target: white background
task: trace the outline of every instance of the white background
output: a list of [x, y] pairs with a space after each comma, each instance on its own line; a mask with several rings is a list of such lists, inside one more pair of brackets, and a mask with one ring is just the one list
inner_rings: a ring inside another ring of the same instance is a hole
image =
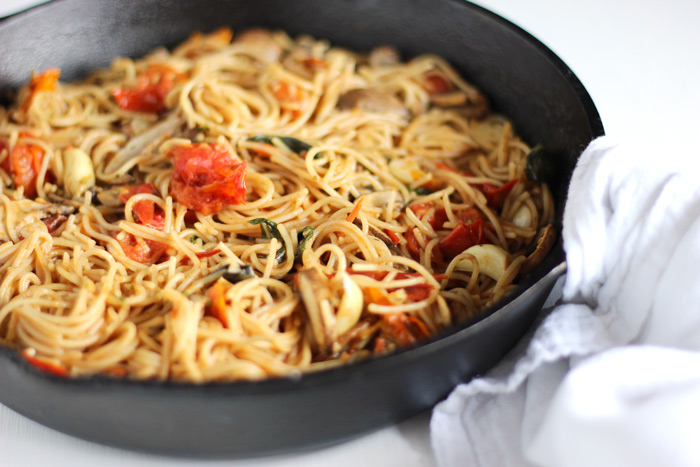
[[[646, 0], [589, 0], [582, 2], [551, 0], [481, 0], [476, 2], [516, 23], [542, 41], [564, 60], [579, 78], [590, 93], [601, 115], [607, 134], [620, 139], [645, 139], [662, 140], [678, 134], [697, 132], [700, 125], [700, 3], [693, 0], [658, 1]], [[204, 462], [153, 456], [105, 447], [73, 438], [36, 424], [0, 405], [0, 466], [109, 467], [126, 465], [140, 467], [173, 466], [243, 466], [274, 467], [298, 465], [309, 466], [434, 466], [428, 427], [429, 414], [334, 447], [300, 454], [249, 460]], [[0, 0], [0, 15], [11, 13], [39, 0]]]

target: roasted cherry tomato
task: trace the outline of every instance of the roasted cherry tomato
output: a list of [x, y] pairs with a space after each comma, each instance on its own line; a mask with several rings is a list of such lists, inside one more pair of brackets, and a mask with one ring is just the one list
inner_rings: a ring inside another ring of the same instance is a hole
[[500, 209], [503, 205], [505, 199], [519, 180], [515, 177], [503, 185], [499, 187], [488, 183], [482, 184], [479, 187], [486, 197], [488, 206], [494, 209]]
[[122, 108], [126, 110], [149, 113], [159, 113], [166, 109], [165, 99], [169, 93], [178, 82], [184, 79], [184, 75], [177, 73], [165, 65], [151, 65], [147, 70], [140, 74], [138, 83], [134, 88], [128, 88], [116, 89], [112, 93], [118, 105]]
[[[11, 175], [16, 188], [24, 187], [24, 196], [28, 198], [34, 198], [36, 195], [36, 185], [38, 176], [42, 163], [44, 155], [44, 151], [40, 146], [22, 143], [17, 143], [3, 162], [2, 168]], [[0, 151], [7, 148], [7, 144], [0, 141]]]
[[444, 258], [450, 260], [472, 246], [484, 243], [484, 236], [483, 223], [482, 219], [478, 219], [468, 224], [460, 220], [453, 230], [445, 237], [440, 240], [438, 246]]
[[227, 205], [245, 203], [247, 162], [236, 162], [228, 152], [225, 146], [216, 144], [198, 143], [198, 144], [174, 146], [169, 152], [174, 161], [174, 167], [171, 181], [170, 192], [175, 199], [188, 208], [206, 215], [218, 212]]
[[[140, 224], [158, 230], [163, 231], [165, 214], [162, 208], [152, 201], [146, 200], [140, 200], [133, 204], [132, 211], [135, 221]], [[132, 195], [143, 193], [147, 193], [157, 195], [159, 194], [153, 185], [147, 184], [143, 184], [130, 187], [119, 194], [118, 199], [125, 204]]]

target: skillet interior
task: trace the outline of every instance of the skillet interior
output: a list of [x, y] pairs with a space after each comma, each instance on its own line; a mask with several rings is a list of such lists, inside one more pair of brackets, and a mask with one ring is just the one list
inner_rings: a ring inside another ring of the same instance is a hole
[[[529, 327], [557, 277], [565, 271], [563, 247], [560, 242], [540, 266], [527, 277], [519, 291], [500, 302], [498, 307], [482, 312], [476, 324], [451, 330], [420, 346], [352, 366], [292, 379], [205, 385], [122, 381], [96, 377], [69, 381], [39, 373], [9, 349], [0, 349], [0, 402], [38, 422], [85, 439], [133, 449], [192, 456], [236, 456], [268, 454], [336, 442], [403, 419], [435, 404], [458, 383], [492, 367]], [[58, 66], [63, 70], [62, 79], [73, 79], [108, 64], [115, 55], [141, 56], [157, 45], [175, 45], [195, 30], [209, 31], [225, 24], [237, 29], [253, 25], [285, 29], [292, 35], [306, 33], [358, 51], [382, 44], [395, 44], [405, 58], [428, 52], [442, 55], [488, 96], [493, 108], [514, 120], [517, 132], [530, 144], [543, 143], [554, 158], [558, 175], [552, 189], [561, 217], [570, 175], [580, 152], [590, 140], [604, 132], [594, 104], [577, 78], [551, 51], [519, 28], [483, 9], [460, 0], [299, 0], [292, 2], [281, 0], [171, 0], [114, 1], [106, 0], [59, 0], [0, 23], [0, 96], [24, 83], [32, 70]]]

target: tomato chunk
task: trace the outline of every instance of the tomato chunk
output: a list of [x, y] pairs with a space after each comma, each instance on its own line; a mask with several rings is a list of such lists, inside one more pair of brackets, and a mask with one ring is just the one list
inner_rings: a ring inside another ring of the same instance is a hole
[[425, 324], [419, 319], [401, 312], [391, 313], [383, 315], [381, 326], [382, 336], [389, 339], [402, 347], [413, 345], [417, 342], [430, 336], [430, 332]]
[[415, 203], [410, 206], [410, 209], [415, 213], [418, 218], [422, 218], [425, 213], [429, 210], [432, 205], [431, 203]]
[[[407, 295], [407, 302], [415, 302], [427, 299], [431, 293], [435, 289], [433, 285], [426, 283], [417, 284], [403, 288]], [[412, 277], [421, 277], [421, 275], [417, 273], [399, 273], [395, 276], [397, 280], [406, 279]]]
[[413, 259], [418, 260], [420, 259], [420, 254], [421, 250], [420, 245], [414, 233], [415, 226], [407, 231], [405, 235], [407, 248]]
[[[422, 283], [402, 288], [407, 294], [406, 302], [414, 302], [424, 300], [429, 297], [430, 293], [434, 290], [434, 286], [426, 283]], [[371, 303], [377, 303], [387, 305], [393, 304], [388, 299], [382, 290], [371, 287], [367, 287], [364, 291], [366, 296]], [[351, 274], [358, 274], [367, 276], [379, 281], [383, 280], [387, 275], [389, 271], [356, 271], [352, 269], [346, 270]], [[422, 277], [417, 273], [404, 273], [402, 272], [395, 275], [395, 280], [401, 280], [413, 277]], [[390, 288], [386, 292], [395, 292], [398, 288]]]
[[429, 73], [431, 72], [425, 74], [423, 85], [424, 89], [431, 95], [444, 93], [452, 91], [455, 89], [453, 84], [440, 74], [436, 73]]
[[122, 203], [126, 203], [133, 195], [145, 193], [149, 194], [158, 195], [158, 192], [155, 187], [151, 184], [140, 184], [131, 186], [123, 187], [121, 192], [119, 193], [118, 198]]
[[431, 217], [428, 219], [428, 223], [431, 225], [434, 230], [439, 230], [443, 228], [443, 224], [448, 221], [448, 217], [444, 208], [440, 208], [435, 210]]
[[48, 362], [39, 358], [31, 356], [25, 353], [23, 353], [24, 358], [33, 366], [38, 369], [44, 372], [51, 374], [55, 376], [65, 377], [69, 374], [67, 369], [59, 365], [54, 363]]
[[247, 162], [236, 162], [228, 152], [225, 146], [216, 144], [198, 143], [198, 144], [174, 146], [170, 151], [170, 155], [174, 160], [174, 167], [171, 181], [170, 192], [175, 199], [188, 208], [206, 215], [218, 212], [228, 205], [245, 203]]
[[[158, 230], [163, 231], [165, 215], [163, 209], [152, 201], [146, 200], [141, 200], [133, 204], [132, 213], [136, 222], [142, 225]], [[132, 195], [143, 193], [158, 195], [157, 191], [153, 185], [147, 184], [143, 184], [130, 187], [118, 195], [118, 199], [125, 204]]]
[[140, 74], [138, 83], [135, 87], [118, 89], [114, 90], [112, 94], [119, 106], [126, 110], [149, 113], [159, 113], [166, 109], [165, 99], [169, 93], [178, 82], [184, 79], [184, 75], [176, 72], [166, 65], [151, 65], [146, 71]]
[[23, 108], [26, 112], [28, 110], [36, 94], [40, 92], [51, 92], [55, 90], [55, 87], [61, 73], [60, 69], [56, 68], [50, 68], [43, 72], [43, 73], [32, 76], [29, 86], [30, 92], [23, 104]]
[[[28, 198], [34, 198], [36, 195], [36, 184], [44, 155], [44, 151], [40, 146], [22, 143], [18, 143], [2, 163], [2, 167], [7, 173], [11, 175], [16, 188], [24, 187], [24, 196]], [[6, 142], [0, 142], [0, 151], [7, 148]]]
[[148, 265], [156, 263], [163, 255], [167, 249], [166, 245], [159, 242], [148, 239], [143, 239], [139, 242], [135, 236], [129, 233], [124, 233], [124, 238], [120, 239], [119, 242], [126, 256], [137, 262]]
[[483, 243], [485, 239], [484, 235], [483, 220], [478, 219], [468, 224], [460, 220], [453, 230], [438, 243], [438, 247], [445, 259], [451, 259], [458, 255], [472, 246]]
[[468, 224], [475, 221], [479, 219], [483, 219], [482, 215], [477, 209], [473, 208], [467, 208], [459, 214], [459, 218]]
[[487, 205], [492, 208], [497, 209], [502, 207], [506, 198], [518, 181], [515, 177], [500, 187], [487, 183], [479, 185], [481, 190], [487, 198]]
[[283, 81], [277, 81], [273, 83], [272, 92], [279, 102], [283, 112], [290, 112], [293, 120], [297, 118], [303, 113], [303, 104], [304, 94], [301, 88], [293, 84]]
[[209, 250], [195, 253], [195, 256], [200, 259], [202, 259], [210, 257], [215, 255], [219, 253], [221, 253], [222, 249], [211, 249], [213, 250]]

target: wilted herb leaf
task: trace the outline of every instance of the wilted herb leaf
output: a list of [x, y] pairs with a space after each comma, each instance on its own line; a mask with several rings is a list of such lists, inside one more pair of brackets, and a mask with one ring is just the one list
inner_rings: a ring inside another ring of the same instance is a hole
[[286, 257], [286, 248], [276, 222], [263, 218], [257, 218], [249, 221], [249, 223], [256, 225], [260, 225], [262, 237], [266, 239], [270, 239], [274, 238], [280, 241], [281, 244], [281, 248], [277, 250], [276, 259], [278, 262], [282, 262]]
[[298, 154], [305, 152], [311, 149], [313, 147], [307, 143], [292, 137], [280, 136], [275, 136], [259, 135], [261, 136], [256, 136], [249, 139], [251, 141], [263, 143], [268, 144], [273, 144], [273, 138], [277, 138], [292, 151]]
[[236, 283], [256, 276], [255, 275], [252, 266], [247, 265], [242, 267], [239, 271], [235, 272], [228, 272], [228, 270], [221, 276], [228, 281], [235, 284]]
[[307, 247], [309, 242], [313, 237], [315, 233], [315, 229], [311, 226], [307, 226], [297, 233], [297, 237], [298, 243], [298, 247], [297, 251], [295, 255], [295, 262], [301, 262], [302, 255], [304, 251]]

